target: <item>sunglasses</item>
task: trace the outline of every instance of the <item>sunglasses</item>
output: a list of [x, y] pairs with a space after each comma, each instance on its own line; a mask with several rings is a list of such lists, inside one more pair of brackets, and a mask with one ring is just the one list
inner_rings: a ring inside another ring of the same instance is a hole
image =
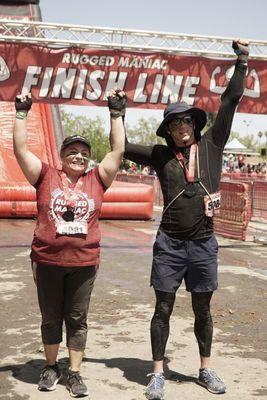
[[174, 129], [180, 126], [181, 126], [182, 123], [184, 123], [188, 125], [193, 125], [193, 120], [191, 116], [190, 115], [186, 115], [184, 116], [179, 118], [177, 117], [171, 120], [168, 125], [169, 125], [170, 129]]

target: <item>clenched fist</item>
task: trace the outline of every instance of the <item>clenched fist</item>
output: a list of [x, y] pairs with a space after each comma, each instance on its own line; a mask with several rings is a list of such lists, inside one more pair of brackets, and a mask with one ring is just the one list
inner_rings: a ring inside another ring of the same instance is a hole
[[107, 98], [108, 100], [108, 105], [111, 115], [111, 116], [116, 117], [122, 116], [123, 118], [125, 115], [127, 100], [127, 98], [125, 92], [120, 89], [112, 89]]
[[25, 95], [19, 94], [21, 95], [16, 96], [15, 101], [15, 105], [16, 111], [24, 111], [28, 112], [31, 108], [32, 104], [31, 94], [29, 93]]

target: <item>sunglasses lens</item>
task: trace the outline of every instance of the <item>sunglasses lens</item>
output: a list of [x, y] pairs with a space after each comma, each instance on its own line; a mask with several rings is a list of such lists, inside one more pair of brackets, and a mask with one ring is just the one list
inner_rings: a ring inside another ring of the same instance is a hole
[[188, 124], [192, 124], [192, 120], [191, 116], [184, 116], [186, 117], [182, 117], [184, 118], [182, 119], [184, 123]]
[[169, 124], [170, 128], [174, 129], [175, 128], [179, 126], [180, 124], [180, 123], [179, 119], [172, 119]]
[[188, 115], [181, 118], [175, 118], [170, 121], [169, 125], [171, 129], [174, 129], [178, 127], [183, 123], [185, 123], [189, 125], [192, 125], [193, 122], [191, 116]]

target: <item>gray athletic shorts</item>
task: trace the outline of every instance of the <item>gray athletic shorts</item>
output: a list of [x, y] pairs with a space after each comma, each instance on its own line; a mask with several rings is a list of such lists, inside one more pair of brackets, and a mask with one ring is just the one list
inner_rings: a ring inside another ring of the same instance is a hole
[[175, 293], [184, 279], [187, 291], [192, 292], [210, 292], [216, 290], [218, 286], [217, 277], [217, 262], [218, 244], [214, 235], [207, 238], [196, 240], [180, 240], [172, 238], [159, 229], [153, 248], [153, 259], [151, 277], [151, 285], [156, 290], [172, 293]]

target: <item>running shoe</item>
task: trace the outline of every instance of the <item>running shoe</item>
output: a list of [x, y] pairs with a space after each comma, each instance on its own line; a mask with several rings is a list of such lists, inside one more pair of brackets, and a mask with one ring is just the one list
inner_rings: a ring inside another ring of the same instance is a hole
[[222, 394], [226, 392], [226, 386], [224, 383], [216, 374], [211, 368], [204, 368], [199, 370], [199, 376], [197, 382], [200, 385], [204, 387], [210, 392], [214, 394]]
[[148, 400], [163, 400], [164, 398], [164, 388], [165, 378], [163, 372], [158, 372], [160, 373], [151, 373], [146, 376], [151, 376], [151, 379], [149, 383], [146, 388], [145, 395]]
[[88, 395], [88, 391], [86, 386], [83, 381], [81, 375], [80, 377], [79, 371], [75, 372], [73, 371], [69, 371], [67, 381], [66, 387], [72, 397], [84, 397]]
[[40, 379], [38, 385], [38, 389], [41, 391], [52, 391], [56, 389], [56, 386], [59, 380], [61, 379], [62, 375], [60, 372], [57, 362], [55, 365], [51, 366], [47, 365], [42, 371], [40, 377]]

